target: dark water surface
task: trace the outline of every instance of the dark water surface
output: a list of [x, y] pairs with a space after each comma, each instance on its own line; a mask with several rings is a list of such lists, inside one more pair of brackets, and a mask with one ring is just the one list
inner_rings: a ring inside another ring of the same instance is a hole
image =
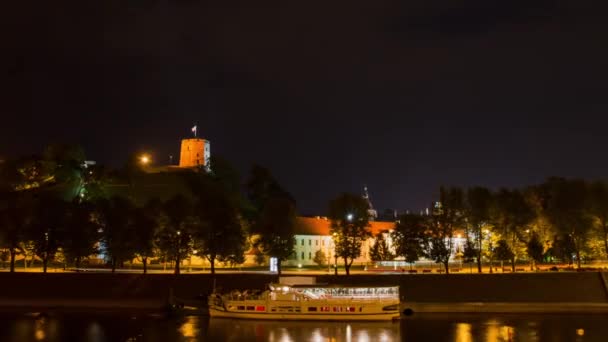
[[0, 341], [187, 341], [269, 341], [273, 342], [306, 341], [451, 341], [465, 342], [470, 341], [608, 341], [608, 315], [465, 315], [461, 314], [445, 315], [418, 315], [393, 323], [380, 323], [279, 322], [214, 319], [203, 317], [166, 318], [145, 315], [132, 316], [120, 314], [53, 314], [44, 317], [18, 314], [0, 314]]

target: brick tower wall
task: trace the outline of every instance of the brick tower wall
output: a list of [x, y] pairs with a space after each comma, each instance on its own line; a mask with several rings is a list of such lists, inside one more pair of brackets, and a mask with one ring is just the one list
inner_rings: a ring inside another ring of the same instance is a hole
[[190, 167], [207, 166], [208, 161], [210, 154], [210, 145], [208, 140], [202, 139], [192, 138], [194, 139], [183, 139], [181, 145], [179, 167]]

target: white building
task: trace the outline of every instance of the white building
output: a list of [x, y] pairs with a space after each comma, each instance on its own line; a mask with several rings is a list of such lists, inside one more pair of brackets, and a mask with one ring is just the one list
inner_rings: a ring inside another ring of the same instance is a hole
[[[295, 229], [295, 239], [296, 241], [294, 257], [284, 262], [284, 265], [291, 266], [310, 266], [317, 265], [314, 261], [315, 255], [319, 250], [323, 251], [327, 259], [326, 264], [335, 264], [334, 245], [330, 230], [330, 220], [324, 217], [297, 217]], [[395, 228], [395, 222], [370, 221], [370, 225], [369, 230], [374, 237], [381, 232], [388, 232]], [[373, 237], [363, 243], [361, 256], [355, 260], [353, 264], [367, 264], [371, 262], [369, 258], [369, 250], [373, 244]], [[338, 260], [338, 264], [343, 263], [343, 260]]]

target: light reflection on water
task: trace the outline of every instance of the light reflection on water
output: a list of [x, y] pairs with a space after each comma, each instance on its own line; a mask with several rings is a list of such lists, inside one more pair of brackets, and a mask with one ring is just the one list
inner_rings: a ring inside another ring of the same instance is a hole
[[0, 341], [176, 341], [258, 341], [281, 342], [304, 341], [318, 342], [401, 341], [446, 341], [461, 342], [484, 341], [491, 342], [514, 341], [608, 341], [607, 315], [491, 315], [417, 315], [399, 322], [283, 322], [210, 319], [203, 317], [163, 318], [147, 316], [132, 316], [103, 314], [66, 315], [52, 314], [47, 317], [3, 314], [0, 318]]

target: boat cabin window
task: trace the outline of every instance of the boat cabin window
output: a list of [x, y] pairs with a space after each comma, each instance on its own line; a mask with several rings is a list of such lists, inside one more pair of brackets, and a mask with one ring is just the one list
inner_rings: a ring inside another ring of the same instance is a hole
[[317, 307], [308, 307], [308, 311], [311, 312], [317, 312]]
[[243, 306], [237, 306], [237, 310], [245, 310], [245, 307]]
[[260, 312], [264, 312], [266, 311], [265, 306], [256, 306], [256, 311]]
[[247, 310], [253, 311], [254, 309], [255, 311], [255, 307], [253, 306], [247, 306]]

